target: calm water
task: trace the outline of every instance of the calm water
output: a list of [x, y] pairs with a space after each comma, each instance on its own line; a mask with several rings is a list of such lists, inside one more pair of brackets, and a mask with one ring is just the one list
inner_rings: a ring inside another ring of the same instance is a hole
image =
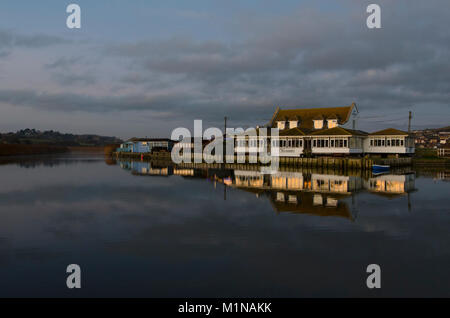
[[[78, 156], [61, 156], [0, 163], [0, 296], [54, 296], [225, 297], [408, 296], [450, 296], [450, 195], [449, 171], [400, 173], [374, 177], [301, 170], [280, 173], [273, 176], [262, 176], [257, 171], [239, 170], [199, 170], [175, 168], [136, 162], [106, 162], [102, 157]], [[366, 266], [372, 263], [380, 264], [382, 271], [382, 289], [374, 291], [366, 288]], [[72, 263], [80, 264], [82, 271], [82, 289], [69, 291], [66, 286], [66, 266]]]

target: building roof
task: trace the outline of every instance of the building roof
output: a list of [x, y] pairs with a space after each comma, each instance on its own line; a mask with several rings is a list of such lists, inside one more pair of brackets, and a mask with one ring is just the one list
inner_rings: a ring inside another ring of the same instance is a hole
[[134, 137], [126, 141], [129, 142], [149, 142], [156, 141], [154, 142], [163, 141], [173, 141], [173, 140], [166, 138], [138, 138]]
[[330, 114], [332, 115], [328, 115], [326, 119], [329, 120], [334, 119], [338, 119], [337, 115], [335, 114]]
[[355, 135], [360, 136], [367, 136], [367, 133], [363, 131], [357, 130], [353, 130], [340, 127], [333, 127], [335, 128], [324, 129], [317, 131], [311, 133], [311, 135], [316, 136], [351, 136]]
[[313, 129], [313, 120], [316, 118], [320, 118], [337, 117], [339, 125], [345, 124], [349, 119], [351, 115], [353, 109], [356, 105], [353, 103], [349, 106], [340, 107], [320, 108], [310, 108], [288, 109], [284, 110], [277, 108], [273, 116], [269, 126], [274, 127], [277, 121], [294, 120], [300, 120], [302, 128]]
[[[229, 134], [229, 136], [234, 137], [244, 136], [245, 137], [267, 136], [271, 136], [271, 134], [272, 132], [270, 127], [260, 127], [254, 128], [252, 127], [247, 129], [243, 132], [241, 132], [233, 134]], [[263, 133], [262, 135], [260, 132], [261, 130]]]
[[393, 135], [397, 136], [402, 135], [408, 135], [408, 133], [403, 131], [392, 128], [387, 128], [389, 129], [386, 129], [371, 133], [368, 135]]
[[303, 130], [297, 127], [289, 129], [286, 130], [283, 130], [279, 132], [279, 136], [305, 136], [306, 134], [307, 133]]

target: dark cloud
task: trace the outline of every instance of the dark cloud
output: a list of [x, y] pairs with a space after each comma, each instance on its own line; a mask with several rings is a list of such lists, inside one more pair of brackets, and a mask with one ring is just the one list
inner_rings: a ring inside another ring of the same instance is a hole
[[0, 29], [0, 49], [5, 48], [21, 47], [26, 48], [41, 48], [49, 46], [61, 44], [68, 43], [68, 40], [61, 38], [61, 37], [43, 34], [35, 34], [29, 35], [16, 33], [10, 30], [4, 30]]
[[[442, 0], [427, 2], [414, 1], [415, 6], [405, 1], [378, 1], [382, 8], [382, 30], [369, 30], [366, 26], [368, 1], [342, 1], [334, 10], [324, 10], [325, 3], [319, 8], [313, 9], [300, 5], [299, 9], [286, 14], [266, 16], [248, 16], [233, 21], [233, 26], [240, 35], [233, 40], [217, 39], [202, 40], [198, 37], [176, 36], [159, 40], [141, 40], [134, 42], [119, 42], [89, 49], [90, 53], [82, 58], [68, 55], [46, 63], [44, 68], [57, 83], [63, 86], [64, 93], [41, 93], [32, 90], [14, 91], [0, 90], [0, 102], [49, 110], [96, 112], [125, 111], [152, 111], [156, 119], [177, 117], [190, 122], [192, 118], [202, 118], [219, 123], [225, 115], [236, 119], [236, 124], [262, 124], [269, 120], [274, 108], [341, 106], [356, 102], [363, 115], [381, 111], [397, 109], [405, 112], [411, 108], [419, 115], [427, 115], [433, 107], [450, 116], [450, 31], [448, 19], [450, 15], [450, 2]], [[8, 32], [0, 32], [0, 50], [15, 43], [29, 47], [60, 42], [61, 38], [20, 36]], [[71, 85], [94, 86], [101, 80], [112, 92], [101, 90], [95, 97], [74, 93], [70, 90]], [[429, 119], [439, 125], [443, 123], [443, 118], [439, 122]], [[374, 121], [367, 124], [380, 125]]]
[[95, 84], [98, 81], [92, 70], [92, 63], [88, 61], [84, 58], [80, 56], [76, 56], [66, 57], [64, 56], [44, 65], [44, 69], [50, 72], [51, 78], [61, 85], [66, 87], [76, 85], [86, 86]]
[[[162, 119], [178, 119], [183, 118], [190, 122], [195, 119], [201, 119], [213, 121], [218, 119], [221, 121], [226, 113], [218, 114], [217, 108], [224, 108], [231, 109], [236, 113], [242, 113], [246, 118], [256, 114], [255, 108], [262, 105], [259, 103], [247, 103], [243, 106], [242, 104], [232, 100], [228, 101], [217, 99], [202, 99], [191, 94], [174, 93], [147, 95], [96, 96], [91, 96], [83, 94], [64, 93], [56, 94], [45, 92], [38, 92], [31, 90], [0, 90], [0, 103], [6, 103], [17, 106], [32, 107], [43, 110], [62, 112], [68, 112], [79, 111], [95, 113], [131, 111], [150, 111], [155, 114], [155, 118]], [[266, 104], [265, 113], [272, 111], [272, 105]], [[216, 112], [213, 114], [210, 107], [216, 107]]]
[[86, 73], [84, 74], [78, 74], [67, 72], [62, 72], [58, 73], [55, 73], [52, 77], [62, 85], [68, 85], [66, 86], [77, 85], [90, 85], [95, 84], [97, 80], [96, 79], [94, 75]]
[[45, 64], [44, 68], [49, 69], [66, 69], [82, 61], [82, 57], [78, 56], [68, 57], [63, 56], [50, 63]]
[[[144, 84], [148, 74], [184, 76], [185, 81], [197, 85], [199, 94], [194, 94], [194, 98], [204, 97], [211, 102], [208, 112], [215, 113], [223, 106], [230, 113], [239, 103], [243, 109], [253, 107], [256, 113], [268, 110], [266, 117], [270, 117], [269, 104], [273, 108], [277, 105], [288, 107], [309, 106], [346, 105], [354, 101], [360, 104], [360, 109], [367, 111], [410, 107], [415, 104], [450, 105], [450, 35], [448, 24], [450, 5], [447, 1], [434, 1], [432, 5], [422, 4], [412, 8], [403, 1], [396, 2], [380, 1], [382, 8], [382, 30], [369, 30], [365, 24], [367, 3], [347, 2], [346, 11], [329, 13], [310, 10], [294, 12], [290, 15], [262, 21], [253, 16], [250, 22], [242, 20], [240, 25], [247, 40], [228, 44], [217, 40], [203, 42], [185, 38], [174, 38], [158, 42], [143, 42], [110, 46], [107, 50], [109, 56], [128, 60], [135, 74], [129, 77], [130, 82], [137, 78]], [[199, 100], [185, 99], [184, 103], [197, 104]]]

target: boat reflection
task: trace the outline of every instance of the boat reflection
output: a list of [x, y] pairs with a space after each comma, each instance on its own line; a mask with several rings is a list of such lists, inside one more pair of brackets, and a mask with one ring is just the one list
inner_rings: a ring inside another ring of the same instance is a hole
[[186, 178], [200, 178], [212, 180], [216, 183], [222, 183], [224, 187], [224, 199], [226, 199], [226, 188], [231, 188], [254, 194], [259, 198], [267, 198], [272, 206], [276, 213], [288, 212], [293, 213], [338, 217], [355, 220], [357, 212], [355, 205], [355, 196], [362, 192], [383, 196], [390, 199], [408, 194], [408, 207], [410, 207], [409, 193], [415, 191], [415, 173], [409, 172], [394, 173], [375, 175], [370, 172], [354, 171], [350, 172], [324, 171], [316, 171], [309, 169], [289, 169], [289, 171], [281, 171], [271, 174], [262, 174], [257, 167], [249, 165], [233, 168], [224, 168], [219, 165], [208, 166], [203, 164], [198, 166], [190, 165], [169, 165], [165, 163], [137, 161], [119, 161], [119, 165], [123, 168], [131, 171], [133, 175], [162, 176], [176, 175]]

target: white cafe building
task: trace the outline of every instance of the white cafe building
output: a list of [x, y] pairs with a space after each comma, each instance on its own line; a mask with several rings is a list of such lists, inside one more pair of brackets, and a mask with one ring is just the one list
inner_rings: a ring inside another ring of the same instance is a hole
[[[391, 128], [371, 133], [355, 129], [358, 112], [354, 103], [349, 106], [325, 108], [291, 109], [284, 110], [277, 108], [266, 128], [279, 128], [278, 136], [270, 136], [270, 131], [265, 135], [259, 133], [260, 129], [256, 129], [256, 134], [252, 137], [245, 134], [233, 136], [235, 143], [235, 153], [256, 153], [263, 147], [267, 147], [269, 152], [272, 147], [279, 146], [279, 157], [302, 157], [306, 155], [319, 156], [361, 156], [367, 154], [375, 154], [383, 156], [399, 155], [406, 156], [414, 154], [414, 139], [406, 132]], [[347, 128], [350, 124], [354, 129]]]

